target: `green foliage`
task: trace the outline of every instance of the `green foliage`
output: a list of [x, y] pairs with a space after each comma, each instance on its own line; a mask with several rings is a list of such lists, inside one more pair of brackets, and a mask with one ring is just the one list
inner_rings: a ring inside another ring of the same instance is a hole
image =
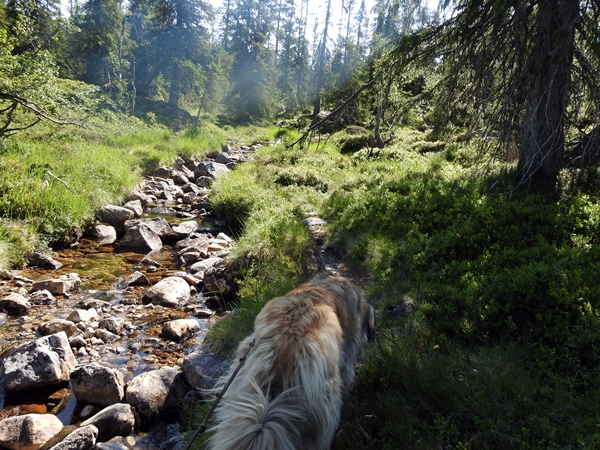
[[[503, 195], [493, 195], [498, 186], [507, 186], [511, 174], [509, 164], [494, 164], [483, 178], [466, 143], [436, 141], [430, 134], [401, 129], [393, 145], [377, 151], [342, 155], [332, 146], [295, 149], [264, 147], [251, 161], [214, 185], [221, 202], [245, 213], [239, 234], [240, 246], [231, 256], [230, 266], [238, 271], [241, 297], [240, 307], [208, 334], [214, 348], [229, 351], [251, 330], [254, 317], [265, 302], [306, 279], [314, 268], [305, 256], [311, 245], [297, 222], [310, 210], [329, 220], [329, 240], [347, 253], [353, 266], [362, 268], [373, 277], [365, 292], [379, 310], [377, 343], [371, 346], [358, 372], [356, 388], [345, 404], [343, 423], [334, 448], [371, 449], [412, 448], [471, 448], [494, 449], [517, 448], [595, 448], [600, 440], [598, 429], [600, 391], [597, 387], [600, 347], [600, 292], [595, 279], [598, 263], [600, 172], [596, 169], [563, 171], [555, 193], [511, 191]], [[406, 314], [399, 313], [406, 301], [416, 305]]]

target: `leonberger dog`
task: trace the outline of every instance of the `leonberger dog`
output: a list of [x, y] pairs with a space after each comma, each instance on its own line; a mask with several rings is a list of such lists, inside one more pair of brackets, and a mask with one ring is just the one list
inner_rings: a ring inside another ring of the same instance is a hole
[[[227, 390], [215, 412], [216, 421], [210, 441], [210, 448], [214, 450], [329, 450], [339, 423], [342, 399], [353, 383], [355, 366], [367, 341], [374, 339], [375, 320], [373, 307], [366, 302], [358, 288], [345, 277], [318, 276], [283, 296], [270, 300], [256, 317], [253, 333], [238, 346], [236, 357], [241, 360], [247, 353], [247, 359]], [[220, 388], [228, 382], [236, 368], [234, 363], [229, 372], [219, 383]]]

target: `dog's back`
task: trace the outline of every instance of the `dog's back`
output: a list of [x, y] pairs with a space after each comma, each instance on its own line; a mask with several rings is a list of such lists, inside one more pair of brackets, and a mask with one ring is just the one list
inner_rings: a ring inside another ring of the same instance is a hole
[[276, 298], [267, 303], [256, 319], [254, 333], [242, 342], [238, 349], [238, 359], [245, 354], [251, 342], [255, 342], [244, 366], [233, 381], [216, 412], [218, 423], [211, 438], [211, 445], [214, 450], [290, 450], [328, 449], [338, 426], [343, 389], [348, 389], [354, 378], [354, 364], [367, 337], [371, 335], [373, 310], [362, 298], [357, 288], [344, 278], [319, 277], [284, 296]]

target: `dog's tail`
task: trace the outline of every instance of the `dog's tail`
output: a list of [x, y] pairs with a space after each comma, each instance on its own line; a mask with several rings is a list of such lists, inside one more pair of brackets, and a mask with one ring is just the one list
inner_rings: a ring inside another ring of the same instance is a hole
[[295, 389], [289, 389], [270, 400], [258, 385], [252, 382], [253, 386], [252, 392], [243, 392], [227, 398], [217, 409], [216, 414], [218, 424], [212, 430], [213, 434], [210, 439], [210, 448], [214, 450], [261, 450], [265, 449], [294, 450], [302, 447], [303, 438], [302, 434], [303, 424], [306, 420], [302, 414], [305, 407], [295, 393]]

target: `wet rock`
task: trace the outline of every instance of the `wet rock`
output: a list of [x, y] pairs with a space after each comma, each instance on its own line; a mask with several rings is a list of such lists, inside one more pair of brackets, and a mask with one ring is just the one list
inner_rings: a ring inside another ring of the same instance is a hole
[[171, 174], [171, 178], [175, 183], [177, 185], [184, 185], [190, 182], [188, 178], [185, 174], [180, 171], [177, 170], [173, 170]]
[[4, 362], [4, 379], [6, 391], [19, 391], [30, 388], [57, 385], [69, 380], [69, 373], [76, 366], [77, 362], [69, 344], [66, 332], [60, 332], [55, 334], [43, 337], [22, 345], [16, 349]]
[[139, 262], [143, 265], [157, 267], [157, 268], [162, 267], [162, 264], [159, 263], [151, 259], [152, 258], [145, 257]]
[[181, 172], [188, 178], [193, 178], [194, 174], [192, 170], [191, 170], [185, 165], [185, 161], [180, 157], [179, 157], [175, 160], [174, 165], [175, 169]]
[[196, 230], [199, 224], [195, 221], [186, 221], [172, 227], [173, 232], [174, 236], [178, 239], [184, 239]]
[[125, 322], [124, 318], [118, 317], [110, 317], [104, 319], [99, 322], [99, 328], [108, 330], [108, 331], [117, 335], [120, 334], [123, 329]]
[[83, 348], [87, 346], [87, 342], [83, 336], [76, 336], [70, 340], [69, 343], [72, 348], [78, 349]]
[[104, 406], [108, 406], [122, 401], [125, 394], [125, 378], [124, 374], [117, 370], [94, 363], [76, 367], [70, 374], [70, 380], [73, 392], [78, 401], [95, 405]]
[[163, 245], [160, 236], [152, 229], [147, 225], [143, 223], [140, 223], [128, 229], [125, 234], [119, 245], [120, 248], [131, 248], [143, 250], [148, 250], [152, 251], [160, 249]]
[[194, 264], [189, 268], [189, 272], [193, 274], [197, 274], [204, 273], [208, 268], [222, 264], [223, 258], [217, 257], [211, 257], [198, 262]]
[[196, 178], [195, 183], [202, 188], [206, 189], [210, 187], [214, 178], [207, 176], [200, 176]]
[[234, 158], [229, 154], [223, 153], [218, 153], [214, 158], [216, 162], [222, 164], [227, 165], [236, 162]]
[[142, 203], [143, 206], [146, 206], [148, 204], [152, 204], [156, 202], [157, 200], [155, 196], [154, 195], [150, 195], [143, 192], [137, 191], [136, 191], [127, 197], [127, 201], [138, 200]]
[[129, 404], [132, 405], [143, 419], [148, 419], [156, 416], [160, 413], [176, 407], [180, 405], [183, 398], [190, 388], [190, 386], [186, 380], [183, 372], [170, 367], [163, 367], [163, 368], [141, 374], [131, 380], [127, 386], [126, 399]]
[[188, 252], [181, 254], [178, 261], [181, 266], [187, 266], [192, 265], [197, 262], [202, 258], [202, 255], [198, 252]]
[[142, 217], [143, 213], [143, 209], [142, 202], [139, 199], [133, 200], [127, 202], [122, 206], [132, 211], [134, 215], [134, 217], [138, 217], [136, 218]]
[[214, 179], [221, 174], [231, 172], [226, 165], [221, 163], [208, 161], [203, 163], [199, 164], [197, 168], [195, 169], [194, 174], [196, 178], [204, 176]]
[[79, 414], [79, 418], [83, 420], [85, 420], [91, 417], [95, 414], [96, 410], [96, 408], [92, 405], [85, 405], [87, 406], [83, 407]]
[[48, 322], [43, 323], [39, 326], [38, 331], [42, 336], [46, 336], [57, 333], [63, 331], [69, 337], [76, 333], [78, 330], [75, 323], [69, 320], [61, 319], [53, 319]]
[[94, 319], [98, 319], [99, 315], [95, 308], [91, 308], [89, 309], [76, 309], [71, 312], [68, 317], [67, 320], [71, 321], [77, 324], [81, 322], [88, 322]]
[[209, 253], [222, 251], [228, 247], [228, 242], [224, 240], [216, 239], [210, 239], [208, 247], [208, 251]]
[[198, 286], [201, 282], [201, 280], [188, 274], [185, 272], [176, 272], [172, 274], [171, 275], [171, 276], [183, 278], [190, 286]]
[[209, 238], [206, 236], [201, 236], [199, 237], [190, 237], [179, 241], [175, 244], [173, 248], [180, 255], [191, 252], [198, 252], [205, 259], [208, 255], [208, 250]]
[[135, 425], [135, 415], [133, 409], [129, 404], [122, 403], [118, 403], [107, 407], [82, 423], [81, 426], [94, 425], [98, 430], [98, 439], [104, 441], [116, 436], [130, 435]]
[[60, 442], [50, 448], [49, 450], [88, 450], [94, 448], [97, 438], [99, 429], [92, 425], [81, 427], [76, 429], [69, 434]]
[[135, 214], [131, 210], [120, 206], [112, 205], [106, 205], [105, 207], [98, 211], [98, 216], [101, 221], [114, 227], [121, 230], [125, 221], [133, 218]]
[[162, 332], [165, 337], [172, 340], [179, 341], [201, 330], [198, 322], [194, 319], [178, 319], [176, 320], [170, 321], [163, 324]]
[[195, 390], [211, 389], [219, 377], [225, 373], [228, 368], [227, 361], [224, 357], [215, 355], [204, 350], [200, 349], [185, 356], [182, 365], [182, 370], [187, 380]]
[[147, 290], [146, 294], [144, 296], [144, 301], [149, 302], [155, 305], [160, 305], [170, 307], [176, 307], [186, 302], [189, 298], [191, 293], [189, 284], [184, 279], [177, 277], [169, 277], [162, 280]]
[[47, 290], [36, 291], [31, 293], [29, 297], [30, 302], [34, 305], [52, 305], [56, 304], [56, 298]]
[[217, 239], [222, 240], [228, 243], [232, 243], [233, 241], [233, 239], [226, 234], [222, 232], [221, 232], [217, 235]]
[[55, 295], [63, 295], [75, 292], [81, 287], [81, 280], [76, 273], [70, 273], [54, 279], [35, 282], [32, 287], [32, 291], [37, 291], [46, 290]]
[[17, 293], [9, 293], [0, 300], [0, 309], [8, 313], [8, 314], [21, 316], [27, 314], [27, 313], [31, 307], [31, 305], [27, 298]]
[[197, 185], [195, 183], [189, 182], [183, 186], [182, 187], [182, 191], [185, 193], [193, 194], [198, 195], [205, 195], [209, 192], [205, 189], [201, 188]]
[[233, 296], [233, 281], [227, 272], [226, 268], [220, 265], [213, 265], [204, 271], [204, 277], [203, 279], [205, 292], [218, 293], [225, 299], [231, 299]]
[[119, 338], [119, 336], [105, 329], [99, 328], [95, 331], [94, 336], [98, 339], [99, 339], [104, 343], [111, 343], [117, 341]]
[[34, 253], [28, 256], [28, 260], [31, 266], [35, 266], [43, 269], [54, 270], [60, 269], [63, 265], [63, 264], [53, 259], [50, 255], [38, 252], [34, 252]]
[[51, 414], [28, 414], [24, 415], [11, 417], [0, 421], [0, 448], [20, 450], [37, 450], [54, 436], [61, 431], [63, 427], [62, 422], [55, 416]]
[[85, 299], [80, 301], [76, 304], [76, 308], [80, 309], [84, 309], [86, 310], [91, 309], [100, 310], [108, 304], [106, 301], [99, 300], [89, 298], [91, 299]]
[[145, 274], [141, 273], [143, 272], [136, 271], [127, 277], [122, 283], [122, 285], [127, 286], [144, 286], [149, 284], [149, 281]]
[[109, 225], [100, 224], [93, 227], [90, 233], [93, 239], [100, 245], [106, 245], [111, 244], [115, 242], [117, 238], [117, 231], [113, 226]]

